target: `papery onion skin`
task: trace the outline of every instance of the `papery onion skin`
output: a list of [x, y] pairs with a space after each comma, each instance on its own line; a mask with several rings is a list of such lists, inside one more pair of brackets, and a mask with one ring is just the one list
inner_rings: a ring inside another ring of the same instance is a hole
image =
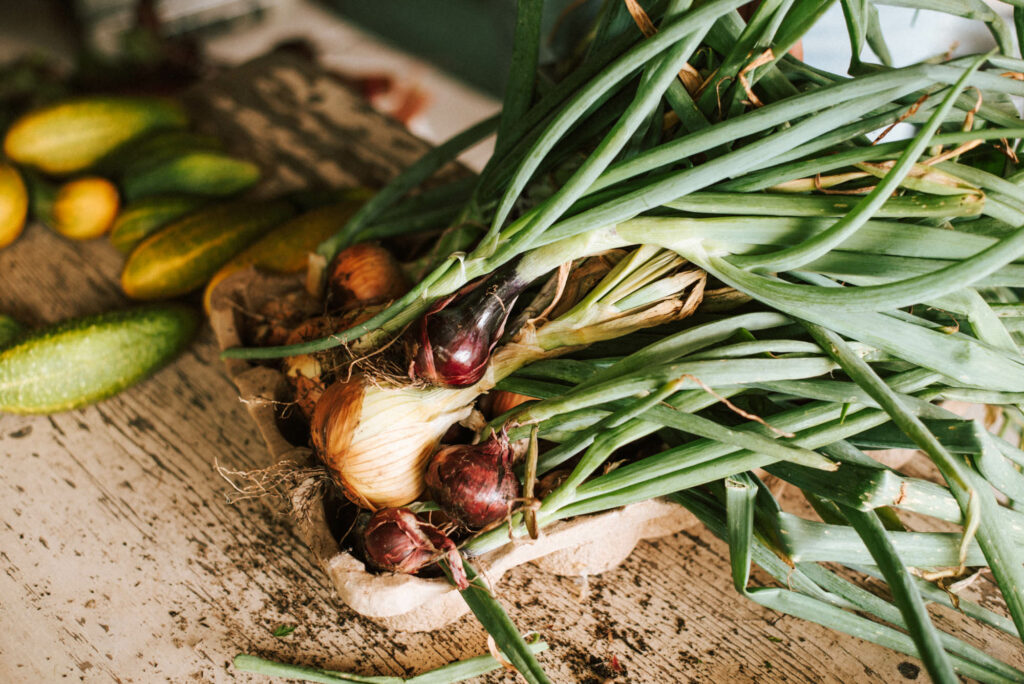
[[495, 418], [521, 405], [526, 402], [534, 400], [535, 398], [512, 392], [501, 390], [493, 390], [489, 396], [489, 409], [488, 414], [491, 419]]
[[479, 529], [506, 518], [520, 493], [519, 481], [511, 467], [511, 451], [506, 435], [495, 435], [486, 442], [475, 445], [455, 445], [443, 447], [431, 459], [425, 478], [428, 491], [432, 499], [453, 519], [469, 529]]
[[504, 331], [504, 327], [515, 301], [529, 283], [518, 276], [513, 264], [509, 264], [483, 283], [477, 285], [467, 293], [442, 302], [438, 307], [426, 314], [420, 322], [418, 343], [411, 369], [412, 376], [434, 385], [449, 387], [466, 387], [474, 384], [483, 378], [492, 352]]
[[344, 450], [348, 446], [354, 424], [358, 420], [361, 398], [361, 384], [355, 379], [349, 382], [337, 382], [330, 385], [322, 394], [314, 410], [310, 424], [310, 433], [312, 445], [316, 453], [327, 463], [327, 455], [331, 452]]
[[367, 558], [374, 567], [383, 570], [408, 574], [413, 574], [436, 562], [442, 557], [447, 558], [454, 581], [460, 590], [469, 586], [460, 557], [454, 543], [437, 528], [419, 519], [407, 508], [384, 508], [373, 514], [365, 529], [363, 543]]
[[347, 248], [338, 254], [331, 266], [328, 282], [328, 295], [331, 306], [345, 308], [360, 305], [381, 303], [399, 298], [408, 291], [409, 285], [400, 265], [390, 252], [381, 246], [369, 243], [361, 243]]
[[369, 510], [402, 506], [416, 500], [423, 492], [426, 465], [449, 427], [469, 415], [474, 394], [472, 389], [457, 391], [428, 388], [382, 386], [355, 374], [351, 379], [330, 385], [318, 402], [311, 421], [312, 441], [317, 454], [327, 467], [332, 478], [354, 503]]

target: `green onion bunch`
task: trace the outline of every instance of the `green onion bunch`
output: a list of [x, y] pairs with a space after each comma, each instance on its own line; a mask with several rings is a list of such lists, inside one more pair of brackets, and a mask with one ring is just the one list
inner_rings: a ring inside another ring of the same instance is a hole
[[[561, 470], [560, 484], [504, 524], [472, 537], [461, 546], [471, 584], [462, 594], [511, 662], [532, 683], [548, 679], [472, 564], [472, 558], [559, 520], [665, 496], [686, 507], [728, 544], [735, 590], [759, 604], [919, 657], [933, 680], [1023, 681], [1024, 673], [935, 626], [930, 606], [956, 610], [978, 624], [1019, 638], [1024, 628], [1024, 454], [1013, 436], [1024, 422], [1024, 179], [1015, 154], [1024, 126], [1013, 100], [1024, 95], [1024, 64], [1013, 31], [981, 0], [841, 0], [853, 54], [847, 74], [828, 74], [786, 53], [834, 2], [830, 0], [764, 0], [745, 22], [736, 11], [745, 0], [651, 0], [640, 15], [618, 0], [606, 0], [591, 33], [559, 75], [536, 66], [543, 0], [519, 0], [514, 61], [502, 113], [431, 151], [367, 203], [336, 235], [321, 245], [310, 269], [313, 287], [337, 252], [355, 241], [417, 231], [438, 231], [435, 247], [418, 262], [422, 278], [408, 294], [360, 325], [322, 340], [285, 347], [228, 350], [230, 358], [262, 358], [320, 351], [345, 344], [355, 351], [380, 348], [417, 322], [433, 305], [508, 264], [539, 274], [610, 249], [631, 249], [638, 267], [668, 253], [702, 270], [707, 291], [731, 292], [727, 306], [699, 306], [693, 316], [582, 341], [571, 327], [546, 329], [562, 356], [539, 354], [496, 379], [498, 388], [532, 398], [479, 431], [501, 430], [532, 444], [521, 476], [529, 493], [543, 476]], [[935, 59], [903, 67], [891, 66], [876, 10], [881, 3], [940, 10], [986, 23], [997, 47], [987, 54]], [[480, 174], [419, 192], [418, 187], [465, 149], [496, 132], [495, 153]], [[1006, 603], [1004, 615], [950, 591], [950, 584], [978, 573], [990, 574]], [[919, 448], [939, 476], [929, 480], [886, 467], [871, 452], [890, 448]], [[1008, 429], [999, 435], [942, 407], [945, 400], [986, 404], [1003, 415]], [[658, 301], [656, 276], [636, 285], [617, 301], [629, 304]], [[798, 512], [764, 485], [768, 475], [800, 493], [807, 505]], [[914, 125], [912, 138], [893, 141], [886, 130], [900, 121]], [[752, 563], [777, 579], [778, 586], [752, 585]], [[1018, 36], [1024, 35], [1024, 3], [1011, 2]], [[884, 581], [884, 596], [863, 589], [866, 577]], [[582, 325], [587, 307], [582, 304], [564, 319]], [[582, 302], [607, 302], [612, 284]], [[867, 45], [880, 61], [864, 60]]]

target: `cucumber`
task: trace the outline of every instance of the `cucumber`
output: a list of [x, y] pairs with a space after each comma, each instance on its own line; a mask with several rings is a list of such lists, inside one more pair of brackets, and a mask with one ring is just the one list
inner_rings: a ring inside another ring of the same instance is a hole
[[307, 267], [309, 253], [314, 251], [319, 244], [339, 230], [362, 204], [361, 194], [352, 193], [361, 199], [347, 201], [306, 212], [287, 221], [271, 231], [222, 266], [209, 281], [204, 292], [204, 308], [209, 313], [213, 289], [224, 279], [233, 273], [251, 266], [274, 273], [296, 273]]
[[19, 237], [25, 226], [29, 203], [29, 194], [24, 180], [16, 168], [12, 165], [0, 162], [0, 248], [6, 247]]
[[203, 209], [175, 221], [141, 242], [130, 255], [122, 273], [121, 282], [124, 292], [133, 299], [149, 300], [175, 297], [199, 288], [224, 264], [250, 244], [294, 213], [292, 204], [284, 200], [262, 202], [238, 201]]
[[27, 113], [14, 122], [4, 138], [4, 152], [12, 161], [37, 168], [49, 174], [62, 175], [78, 172], [91, 166], [128, 141], [146, 132], [161, 128], [182, 127], [187, 123], [186, 114], [179, 104], [167, 99], [146, 97], [110, 96], [98, 96], [65, 101]]
[[0, 314], [0, 350], [8, 346], [25, 332], [24, 328], [17, 320], [10, 316], [5, 314]]
[[133, 166], [125, 172], [122, 182], [123, 190], [128, 201], [157, 194], [180, 193], [216, 197], [231, 196], [252, 186], [261, 178], [259, 165], [213, 150], [187, 150], [171, 157], [155, 161], [151, 160]]
[[120, 177], [134, 166], [140, 167], [173, 157], [185, 151], [198, 150], [220, 151], [224, 148], [221, 140], [217, 137], [182, 129], [165, 129], [152, 132], [130, 140], [123, 144], [99, 161], [90, 169], [94, 172], [112, 177]]
[[177, 304], [139, 308], [66, 321], [31, 333], [0, 353], [0, 412], [24, 414], [48, 414], [77, 408], [109, 397], [134, 384], [174, 358], [191, 341], [199, 320], [192, 310]]
[[114, 223], [110, 236], [111, 243], [122, 253], [128, 253], [144, 239], [169, 223], [198, 209], [208, 202], [204, 198], [182, 195], [160, 195], [141, 199], [124, 206]]

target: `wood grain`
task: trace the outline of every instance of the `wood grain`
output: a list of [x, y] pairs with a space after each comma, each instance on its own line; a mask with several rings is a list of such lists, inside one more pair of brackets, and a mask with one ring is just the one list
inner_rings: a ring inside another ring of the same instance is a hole
[[[0, 681], [179, 682], [265, 681], [232, 671], [230, 660], [238, 652], [368, 674], [412, 674], [487, 650], [483, 631], [469, 616], [434, 634], [391, 633], [341, 607], [272, 499], [232, 501], [234, 490], [219, 475], [215, 465], [240, 471], [267, 465], [267, 452], [222, 369], [208, 329], [184, 356], [146, 382], [97, 406], [49, 417], [0, 417]], [[726, 546], [704, 531], [642, 544], [620, 568], [586, 582], [544, 574], [531, 565], [514, 570], [502, 581], [502, 598], [520, 629], [540, 631], [553, 647], [541, 660], [557, 682], [793, 681], [798, 682], [888, 682], [925, 677], [916, 660], [763, 609], [739, 597], [730, 586]], [[272, 176], [265, 193], [320, 183], [382, 182], [424, 147], [310, 65], [275, 56], [228, 73], [189, 99], [205, 125], [228, 138], [233, 148], [257, 159]], [[71, 243], [35, 224], [12, 248], [0, 252], [0, 308], [34, 325], [125, 305], [116, 283], [122, 257], [104, 241]], [[992, 653], [1024, 667], [1020, 644], [969, 628], [945, 611], [942, 624]], [[271, 633], [279, 624], [297, 627], [289, 637], [275, 638]], [[514, 674], [498, 671], [486, 681], [514, 682]]]

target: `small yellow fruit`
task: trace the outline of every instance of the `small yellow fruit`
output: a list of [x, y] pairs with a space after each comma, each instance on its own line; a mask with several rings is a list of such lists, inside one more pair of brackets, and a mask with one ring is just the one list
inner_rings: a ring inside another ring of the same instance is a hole
[[110, 229], [117, 215], [120, 203], [116, 187], [108, 180], [98, 177], [84, 177], [68, 182], [58, 189], [52, 208], [52, 217], [53, 227], [61, 234], [71, 239], [84, 240], [100, 237]]
[[28, 190], [18, 170], [10, 164], [0, 163], [0, 249], [12, 243], [21, 233], [25, 225], [29, 202]]

